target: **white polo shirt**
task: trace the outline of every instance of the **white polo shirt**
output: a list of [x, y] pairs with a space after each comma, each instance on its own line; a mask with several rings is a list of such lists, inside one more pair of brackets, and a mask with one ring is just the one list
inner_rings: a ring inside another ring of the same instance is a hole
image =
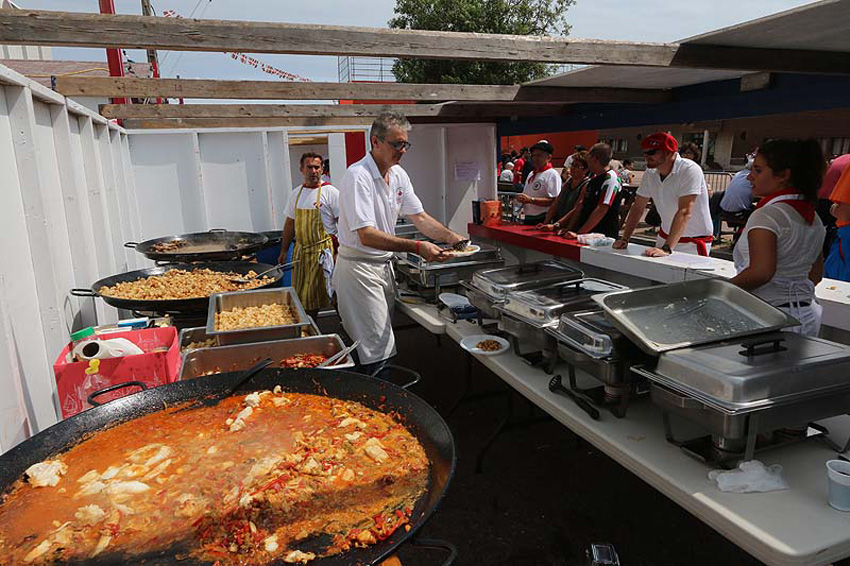
[[396, 222], [400, 215], [420, 214], [424, 209], [414, 190], [407, 173], [398, 164], [391, 167], [388, 174], [389, 184], [383, 179], [371, 154], [367, 153], [365, 157], [349, 167], [338, 186], [340, 194], [340, 213], [338, 225], [338, 236], [341, 246], [349, 247], [370, 255], [385, 256], [388, 252], [363, 245], [356, 231], [362, 228], [370, 226], [390, 235], [394, 235]]
[[[523, 193], [534, 198], [557, 198], [560, 193], [562, 181], [559, 173], [553, 168], [549, 168], [539, 173], [531, 172], [528, 177], [524, 186]], [[541, 206], [530, 204], [525, 204], [524, 207], [526, 216], [533, 216], [544, 214], [548, 211], [549, 205], [545, 206]]]
[[661, 228], [669, 235], [674, 216], [678, 210], [678, 203], [680, 196], [697, 195], [692, 214], [684, 230], [683, 237], [699, 237], [713, 235], [713, 227], [710, 214], [708, 192], [703, 171], [697, 163], [674, 154], [674, 162], [670, 174], [662, 181], [658, 169], [646, 169], [636, 195], [652, 199], [662, 220]]
[[[287, 206], [286, 216], [294, 220], [296, 215], [296, 209], [307, 210], [318, 208], [325, 231], [331, 235], [335, 235], [337, 231], [337, 219], [339, 215], [339, 190], [332, 185], [323, 185], [319, 195], [319, 189], [307, 187], [302, 189], [303, 185], [299, 185], [291, 192]], [[295, 203], [300, 191], [300, 199]]]

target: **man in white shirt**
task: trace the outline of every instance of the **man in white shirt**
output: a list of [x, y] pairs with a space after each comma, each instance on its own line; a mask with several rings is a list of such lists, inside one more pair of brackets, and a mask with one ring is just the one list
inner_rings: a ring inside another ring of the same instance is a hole
[[338, 306], [343, 325], [352, 339], [360, 341], [357, 351], [362, 372], [372, 374], [379, 370], [384, 361], [396, 354], [391, 318], [395, 298], [394, 279], [391, 264], [393, 251], [415, 252], [427, 261], [444, 261], [451, 256], [432, 242], [399, 238], [394, 235], [396, 220], [400, 214], [407, 216], [421, 233], [436, 241], [453, 245], [465, 239], [438, 222], [425, 212], [407, 174], [398, 163], [409, 148], [408, 133], [411, 126], [405, 117], [396, 113], [386, 113], [375, 118], [370, 131], [371, 151], [363, 159], [349, 167], [340, 183], [339, 253], [337, 266], [334, 272], [334, 286], [338, 296]]
[[614, 243], [615, 250], [625, 248], [650, 199], [655, 205], [662, 220], [655, 246], [644, 253], [650, 257], [663, 257], [675, 251], [708, 256], [713, 239], [708, 194], [704, 174], [699, 165], [678, 155], [678, 142], [668, 133], [656, 133], [642, 139], [642, 147], [647, 166], [633, 204], [626, 219], [621, 238]]
[[531, 157], [534, 170], [528, 175], [522, 194], [517, 195], [516, 200], [524, 205], [525, 211], [524, 225], [536, 225], [542, 223], [550, 206], [559, 195], [562, 181], [560, 175], [553, 167], [551, 163], [551, 158], [554, 152], [553, 145], [544, 139], [531, 146]]
[[505, 163], [504, 168], [501, 173], [498, 179], [499, 182], [512, 183], [514, 174], [514, 163], [509, 161]]
[[330, 295], [328, 288], [329, 273], [333, 271], [333, 247], [332, 236], [337, 233], [337, 220], [339, 216], [339, 190], [327, 182], [322, 182], [323, 165], [321, 155], [309, 152], [301, 156], [300, 169], [304, 179], [303, 184], [293, 189], [288, 202], [279, 263], [284, 263], [291, 242], [295, 239], [296, 243], [292, 258], [296, 263], [293, 267], [293, 286], [308, 315], [315, 318], [319, 310], [330, 305]]

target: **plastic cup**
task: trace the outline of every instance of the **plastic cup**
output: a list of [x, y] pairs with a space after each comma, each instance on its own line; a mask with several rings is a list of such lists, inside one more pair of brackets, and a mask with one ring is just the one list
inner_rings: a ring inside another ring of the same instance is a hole
[[839, 460], [828, 460], [826, 464], [828, 475], [828, 502], [830, 506], [839, 511], [846, 512], [850, 512], [850, 462]]

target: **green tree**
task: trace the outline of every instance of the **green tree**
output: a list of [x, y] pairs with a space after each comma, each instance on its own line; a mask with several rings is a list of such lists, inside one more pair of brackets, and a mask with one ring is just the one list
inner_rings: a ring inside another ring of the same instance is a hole
[[[568, 35], [570, 27], [565, 20], [566, 11], [576, 0], [396, 0], [395, 15], [389, 22], [390, 28], [405, 29], [525, 35]], [[393, 71], [397, 81], [409, 83], [454, 84], [517, 84], [550, 75], [550, 64], [519, 61], [506, 63], [470, 61], [416, 59], [400, 59], [394, 64]]]

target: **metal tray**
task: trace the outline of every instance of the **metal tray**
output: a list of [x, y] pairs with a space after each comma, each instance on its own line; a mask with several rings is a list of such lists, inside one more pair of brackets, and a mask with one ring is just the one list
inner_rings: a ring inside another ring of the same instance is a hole
[[672, 350], [770, 332], [799, 324], [797, 320], [780, 310], [728, 281], [719, 279], [703, 279], [596, 295], [592, 298], [603, 308], [614, 326], [650, 355], [657, 355]]
[[[183, 328], [179, 334], [179, 345], [182, 354], [190, 350], [186, 348], [190, 344], [196, 342], [201, 342], [210, 338], [215, 340], [215, 345], [208, 347], [220, 347], [218, 337], [210, 337], [207, 333], [207, 329], [205, 325], [202, 327]], [[319, 336], [321, 332], [313, 319], [308, 316], [309, 326], [305, 326], [301, 327], [301, 337]], [[192, 348], [191, 350], [200, 349], [202, 348]]]
[[514, 315], [540, 326], [557, 325], [562, 312], [584, 309], [593, 306], [590, 296], [600, 293], [627, 289], [627, 287], [598, 279], [586, 278], [573, 281], [562, 282], [549, 286], [532, 290], [512, 292], [507, 295], [503, 308]]
[[540, 262], [536, 262], [495, 269], [483, 270], [477, 272], [473, 275], [472, 284], [481, 291], [497, 300], [504, 300], [509, 292], [540, 288], [559, 282], [581, 279], [584, 275], [580, 270], [556, 261], [548, 260]]
[[468, 256], [454, 257], [442, 262], [429, 262], [420, 256], [412, 252], [407, 252], [400, 254], [402, 260], [422, 270], [442, 270], [495, 262], [503, 261], [500, 249], [494, 246], [485, 244], [474, 244], [480, 247], [480, 251]]
[[[331, 334], [302, 338], [264, 342], [253, 344], [240, 344], [188, 351], [183, 360], [180, 375], [181, 380], [190, 379], [202, 376], [207, 372], [218, 369], [222, 372], [237, 371], [247, 369], [258, 361], [267, 357], [279, 360], [298, 354], [319, 354], [329, 357], [341, 351], [345, 346], [339, 335]], [[347, 355], [344, 360], [328, 369], [338, 370], [354, 367], [355, 363], [351, 355]]]
[[[834, 394], [844, 390], [850, 390], [850, 348], [844, 345], [788, 332], [780, 332], [755, 337], [747, 341], [734, 341], [683, 349], [662, 354], [654, 370], [647, 370], [644, 374], [652, 380], [729, 414], [735, 414], [785, 404], [799, 402], [807, 398]], [[748, 350], [748, 343], [754, 346]]]
[[[227, 293], [214, 294], [210, 298], [206, 330], [209, 337], [218, 337], [220, 345], [238, 344], [301, 337], [302, 327], [311, 325], [310, 320], [303, 308], [297, 295], [292, 287], [279, 288]], [[287, 305], [294, 310], [297, 318], [295, 323], [288, 325], [269, 326], [225, 331], [219, 331], [215, 329], [215, 314], [238, 307], [259, 306], [274, 303]]]

